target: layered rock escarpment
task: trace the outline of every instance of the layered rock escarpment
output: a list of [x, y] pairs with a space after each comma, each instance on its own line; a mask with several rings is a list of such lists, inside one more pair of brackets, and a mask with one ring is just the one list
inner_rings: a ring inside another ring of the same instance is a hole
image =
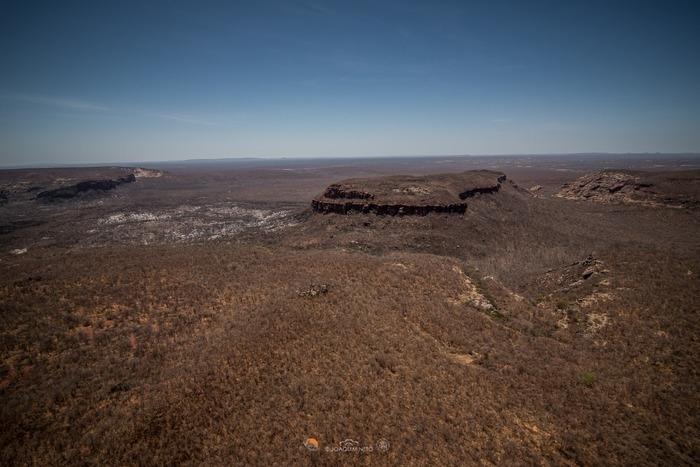
[[423, 176], [394, 176], [347, 180], [331, 185], [312, 201], [312, 208], [315, 212], [346, 214], [355, 212], [385, 215], [425, 215], [433, 213], [463, 214], [467, 208], [466, 199], [476, 196], [498, 192], [506, 178], [501, 172], [483, 171], [469, 171], [460, 173]]
[[50, 201], [54, 200], [74, 198], [80, 194], [91, 191], [106, 191], [111, 190], [123, 184], [135, 182], [136, 178], [133, 173], [126, 176], [115, 179], [97, 180], [91, 180], [80, 182], [76, 184], [45, 191], [38, 193], [37, 199]]

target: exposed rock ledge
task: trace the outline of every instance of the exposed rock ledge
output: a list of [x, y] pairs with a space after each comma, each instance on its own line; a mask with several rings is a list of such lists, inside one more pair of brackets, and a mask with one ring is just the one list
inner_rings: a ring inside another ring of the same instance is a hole
[[49, 201], [63, 199], [69, 199], [79, 195], [79, 194], [91, 191], [106, 191], [111, 190], [122, 184], [135, 182], [136, 178], [133, 173], [126, 176], [115, 179], [97, 180], [91, 180], [80, 182], [76, 184], [55, 189], [41, 192], [37, 195], [37, 199], [41, 199]]
[[467, 208], [465, 199], [484, 194], [498, 193], [506, 177], [502, 172], [484, 171], [469, 171], [456, 174], [447, 174], [423, 176], [395, 176], [361, 179], [352, 179], [330, 185], [324, 192], [312, 200], [312, 208], [315, 212], [346, 214], [354, 212], [384, 215], [425, 215], [432, 213], [464, 214]]

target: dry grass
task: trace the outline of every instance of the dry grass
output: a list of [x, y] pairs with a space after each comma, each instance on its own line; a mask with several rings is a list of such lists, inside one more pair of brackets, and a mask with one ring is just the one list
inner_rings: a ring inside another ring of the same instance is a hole
[[[691, 339], [697, 326], [688, 299], [698, 289], [659, 302], [658, 288], [668, 289], [668, 283], [648, 282], [648, 298], [604, 304], [613, 322], [599, 331], [608, 344], [600, 349], [585, 335], [537, 336], [546, 317], [530, 317], [511, 306], [502, 321], [469, 306], [456, 307], [448, 301], [465, 286], [454, 268], [464, 265], [457, 260], [426, 254], [394, 254], [382, 257], [329, 251], [301, 252], [221, 245], [217, 247], [135, 248], [128, 256], [109, 250], [60, 253], [64, 266], [46, 265], [41, 257], [26, 257], [20, 267], [32, 275], [5, 276], [3, 289], [3, 405], [2, 457], [9, 463], [180, 463], [296, 463], [314, 460], [302, 443], [309, 436], [316, 437], [323, 448], [350, 437], [367, 443], [386, 438], [393, 446], [387, 454], [372, 453], [372, 461], [389, 464], [422, 461], [448, 464], [519, 459], [578, 462], [690, 459], [697, 449], [687, 431], [699, 428], [685, 409], [695, 396], [696, 377], [686, 373], [695, 345]], [[326, 294], [299, 297], [296, 290], [322, 281], [329, 286]], [[322, 450], [316, 454], [325, 463], [347, 462], [346, 453], [324, 455]], [[664, 275], [677, 274], [679, 267], [668, 262]], [[673, 338], [658, 338], [659, 329]]]

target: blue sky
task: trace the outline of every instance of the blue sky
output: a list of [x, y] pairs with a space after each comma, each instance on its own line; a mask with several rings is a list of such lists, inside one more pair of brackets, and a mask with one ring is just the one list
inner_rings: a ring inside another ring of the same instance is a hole
[[598, 152], [700, 152], [700, 2], [686, 1], [515, 1], [453, 2], [373, 1], [325, 2], [320, 1], [188, 2], [169, 1], [3, 2], [0, 27], [0, 165], [165, 160], [237, 156], [348, 156]]

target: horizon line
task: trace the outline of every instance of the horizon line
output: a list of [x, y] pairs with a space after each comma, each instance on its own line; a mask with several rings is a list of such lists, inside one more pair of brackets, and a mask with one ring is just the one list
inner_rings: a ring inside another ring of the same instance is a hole
[[175, 164], [179, 163], [190, 164], [200, 162], [245, 161], [306, 160], [356, 160], [400, 158], [440, 158], [447, 157], [451, 158], [490, 157], [560, 157], [585, 156], [700, 156], [700, 151], [666, 152], [655, 151], [643, 152], [618, 152], [592, 151], [587, 152], [507, 153], [483, 154], [426, 154], [402, 155], [340, 156], [235, 156], [209, 157], [196, 157], [184, 159], [165, 159], [148, 161], [144, 160], [124, 161], [109, 161], [100, 163], [78, 162], [72, 162], [49, 164], [44, 163], [28, 164], [0, 165], [0, 170], [73, 168], [88, 167], [145, 167], [149, 164]]

